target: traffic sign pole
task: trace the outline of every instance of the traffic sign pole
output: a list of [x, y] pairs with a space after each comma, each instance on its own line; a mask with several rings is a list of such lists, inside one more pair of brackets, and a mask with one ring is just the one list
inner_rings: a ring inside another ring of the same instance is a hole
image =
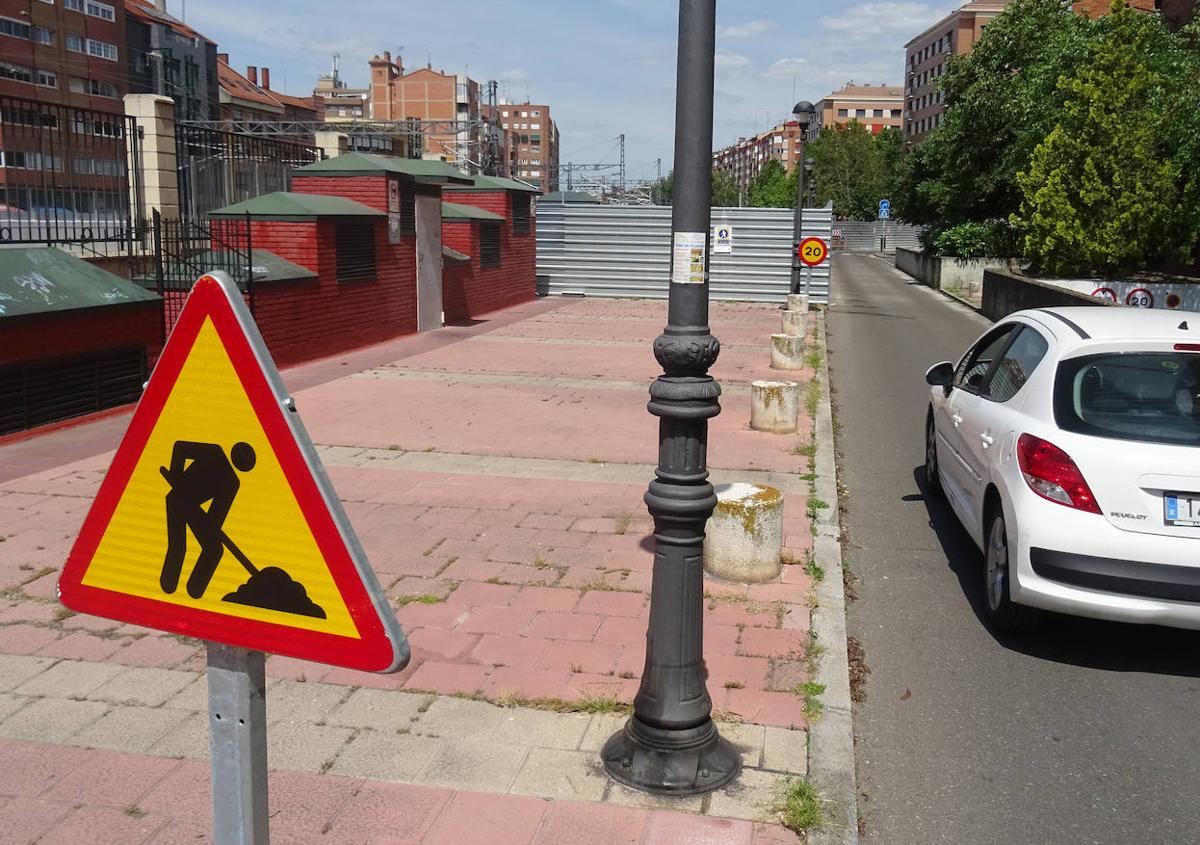
[[211, 788], [214, 845], [269, 845], [265, 660], [265, 653], [209, 642], [207, 646], [207, 672], [211, 745]]

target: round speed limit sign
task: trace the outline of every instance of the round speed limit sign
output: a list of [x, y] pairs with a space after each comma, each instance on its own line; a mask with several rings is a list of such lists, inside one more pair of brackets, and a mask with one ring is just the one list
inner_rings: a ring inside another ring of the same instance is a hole
[[798, 247], [798, 256], [802, 263], [810, 267], [816, 267], [825, 261], [828, 255], [828, 247], [825, 241], [816, 237], [810, 237], [803, 240]]
[[1136, 288], [1128, 293], [1125, 301], [1128, 306], [1144, 308], [1153, 308], [1155, 302], [1153, 294], [1148, 290], [1144, 288]]

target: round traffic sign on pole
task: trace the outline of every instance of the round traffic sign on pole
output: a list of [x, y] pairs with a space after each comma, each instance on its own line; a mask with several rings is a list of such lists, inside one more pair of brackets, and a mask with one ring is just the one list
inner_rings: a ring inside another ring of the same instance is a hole
[[816, 237], [810, 237], [803, 240], [798, 247], [798, 256], [801, 262], [810, 267], [816, 267], [825, 261], [828, 255], [828, 247], [825, 241]]

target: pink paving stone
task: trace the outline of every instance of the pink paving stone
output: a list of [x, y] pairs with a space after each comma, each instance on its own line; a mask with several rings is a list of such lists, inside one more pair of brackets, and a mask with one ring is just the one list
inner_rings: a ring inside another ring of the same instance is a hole
[[747, 627], [742, 632], [739, 654], [746, 656], [777, 657], [802, 653], [804, 648], [804, 638], [799, 631], [791, 630], [756, 628]]
[[[723, 708], [751, 723], [771, 726], [803, 728], [808, 724], [803, 714], [803, 701], [795, 696], [785, 693], [746, 689], [732, 689], [726, 691], [728, 695]], [[709, 689], [716, 700], [718, 691]]]
[[452, 629], [465, 616], [466, 610], [461, 604], [452, 602], [453, 592], [446, 602], [432, 605], [417, 603], [411, 603], [396, 609], [396, 617], [405, 629], [422, 628]]
[[22, 623], [18, 623], [0, 627], [0, 653], [11, 654], [32, 654], [40, 650], [59, 638], [60, 634], [53, 630]]
[[596, 533], [615, 534], [617, 525], [616, 520], [611, 518], [599, 517], [589, 517], [576, 520], [570, 529], [577, 532]]
[[417, 577], [403, 577], [391, 586], [389, 592], [396, 596], [413, 596], [420, 597], [431, 595], [443, 597], [450, 592], [450, 585], [440, 579]]
[[648, 596], [639, 593], [600, 591], [589, 591], [582, 596], [576, 608], [577, 612], [599, 614], [603, 616], [642, 617], [646, 611]]
[[426, 658], [443, 659], [453, 661], [466, 655], [475, 647], [479, 640], [479, 634], [455, 630], [451, 631], [440, 629], [413, 629], [406, 632], [414, 654], [419, 653]]
[[552, 670], [529, 668], [499, 667], [494, 670], [484, 686], [484, 694], [490, 698], [497, 698], [506, 694], [515, 694], [530, 698], [558, 698], [562, 696], [572, 674], [567, 670]]
[[665, 811], [653, 811], [647, 820], [642, 845], [752, 845], [754, 826], [751, 822], [715, 818]]
[[539, 828], [549, 805], [547, 801], [519, 796], [458, 792], [441, 814], [423, 841], [423, 845], [529, 845]]
[[532, 845], [566, 845], [573, 842], [582, 845], [590, 843], [609, 845], [636, 845], [640, 842], [649, 812], [642, 809], [626, 808], [613, 805], [566, 802], [553, 802]]
[[526, 631], [526, 636], [553, 639], [576, 640], [584, 641], [591, 640], [596, 633], [602, 620], [600, 616], [591, 614], [545, 611], [537, 613]]
[[643, 635], [642, 640], [635, 644], [627, 645], [618, 660], [614, 670], [618, 677], [631, 677], [636, 678], [640, 676], [644, 668], [645, 660], [645, 639]]
[[473, 693], [483, 689], [489, 673], [489, 667], [449, 663], [427, 660], [417, 670], [404, 686], [408, 690], [428, 691], [446, 694]]
[[569, 566], [566, 573], [558, 583], [559, 587], [594, 589], [596, 584], [605, 584], [617, 588], [624, 588], [622, 573], [616, 571], [584, 566]]
[[330, 843], [352, 843], [366, 845], [418, 845], [454, 795], [452, 791], [421, 786], [382, 784], [368, 782], [350, 797], [332, 820], [324, 840]]
[[547, 643], [541, 656], [535, 664], [536, 668], [561, 670], [565, 669], [571, 672], [604, 675], [615, 671], [616, 664], [624, 649], [621, 645], [604, 643], [552, 640]]
[[638, 690], [639, 682], [634, 679], [624, 679], [614, 676], [586, 674], [573, 674], [568, 681], [562, 697], [571, 700], [579, 700], [587, 698], [611, 698], [624, 703], [631, 703]]
[[129, 638], [108, 639], [83, 631], [77, 631], [48, 644], [37, 652], [40, 655], [81, 660], [104, 661], [111, 657], [119, 650], [130, 642]]
[[61, 626], [68, 630], [84, 630], [96, 633], [110, 631], [117, 627], [118, 623], [116, 621], [79, 613], [62, 620]]
[[519, 527], [532, 528], [542, 528], [556, 530], [565, 530], [570, 528], [573, 521], [571, 517], [554, 514], [532, 513], [519, 522]]
[[115, 752], [95, 751], [86, 762], [64, 777], [41, 797], [51, 800], [123, 807], [135, 804], [137, 799], [179, 765], [179, 761]]
[[266, 672], [269, 677], [282, 678], [292, 680], [319, 681], [330, 672], [330, 666], [278, 655], [272, 655], [267, 658], [266, 667]]
[[717, 624], [710, 624], [706, 621], [703, 628], [704, 644], [704, 653], [708, 655], [719, 654], [732, 655], [737, 653], [737, 640], [741, 632], [737, 627]]
[[[447, 604], [455, 606], [461, 605], [490, 606], [506, 607], [520, 591], [520, 588], [515, 586], [472, 582], [467, 582], [460, 585], [447, 599]], [[461, 613], [463, 609], [459, 608], [457, 612]]]
[[374, 689], [400, 689], [425, 662], [420, 656], [414, 655], [406, 668], [397, 673], [387, 674], [364, 672], [341, 667], [332, 668], [321, 678], [322, 683], [336, 684], [346, 686], [368, 687]]
[[555, 582], [560, 578], [561, 573], [559, 569], [549, 566], [529, 566], [513, 563], [507, 563], [497, 577], [506, 584], [546, 586]]
[[464, 621], [460, 622], [456, 631], [479, 634], [484, 633], [517, 635], [524, 631], [537, 612], [531, 609], [507, 607], [495, 607], [483, 606], [470, 608], [469, 614]]
[[517, 668], [528, 668], [533, 666], [546, 648], [546, 641], [538, 639], [529, 639], [525, 637], [489, 634], [483, 636], [469, 657], [481, 663], [497, 666], [507, 666]]
[[489, 560], [477, 560], [465, 558], [461, 558], [448, 565], [438, 576], [450, 580], [484, 582], [494, 578], [499, 578], [504, 568], [504, 562]]
[[171, 815], [196, 817], [207, 820], [211, 812], [211, 767], [208, 762], [184, 761], [137, 800], [137, 806], [147, 812]]
[[139, 843], [163, 826], [168, 820], [167, 816], [148, 814], [140, 818], [134, 818], [118, 808], [85, 806], [77, 809], [69, 816], [54, 826], [38, 841], [38, 845], [91, 845], [98, 842], [113, 843]]
[[[306, 837], [320, 837], [324, 832], [325, 825], [351, 797], [362, 783], [360, 780], [301, 772], [277, 772], [269, 775], [270, 827], [271, 838], [278, 842], [302, 841]], [[331, 842], [338, 840], [326, 839]]]
[[3, 832], [4, 842], [25, 844], [34, 842], [43, 833], [51, 828], [74, 810], [70, 805], [31, 798], [13, 798], [0, 807], [0, 828]]
[[71, 747], [0, 740], [0, 795], [31, 797], [39, 796], [88, 761], [95, 752]]
[[798, 845], [801, 841], [795, 833], [781, 826], [762, 823], [755, 823], [753, 845]]
[[641, 647], [645, 647], [647, 632], [647, 622], [643, 619], [633, 619], [622, 617], [611, 617], [603, 620], [599, 629], [594, 638], [596, 642], [609, 642]]
[[170, 637], [150, 634], [134, 641], [113, 654], [112, 660], [120, 664], [159, 668], [174, 668], [202, 651], [200, 647], [186, 644]]
[[739, 683], [745, 688], [762, 689], [766, 687], [770, 665], [768, 660], [764, 658], [709, 654], [705, 659], [710, 687], [724, 687], [728, 682]]
[[23, 585], [22, 590], [26, 595], [36, 599], [55, 599], [57, 595], [58, 572], [55, 571]]
[[578, 601], [581, 593], [577, 590], [536, 586], [530, 586], [522, 589], [510, 602], [510, 606], [516, 608], [526, 608], [542, 611], [568, 611], [573, 609]]
[[753, 601], [768, 602], [780, 601], [792, 603], [802, 603], [806, 602], [811, 591], [811, 583], [788, 583], [776, 582], [772, 583], [750, 585], [746, 591], [747, 596]]
[[706, 608], [704, 614], [706, 621], [713, 624], [730, 625], [746, 625], [756, 627], [776, 627], [776, 617], [774, 612], [752, 613], [745, 606], [724, 602], [710, 602]]
[[6, 608], [0, 612], [0, 624], [7, 624], [17, 622], [29, 622], [50, 623], [56, 620], [62, 606], [57, 603], [47, 603], [23, 601]]

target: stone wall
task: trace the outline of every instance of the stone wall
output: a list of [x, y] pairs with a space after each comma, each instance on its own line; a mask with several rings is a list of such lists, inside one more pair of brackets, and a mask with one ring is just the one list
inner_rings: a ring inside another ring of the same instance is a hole
[[995, 321], [1021, 310], [1036, 308], [1071, 306], [1089, 306], [1104, 307], [1111, 304], [1087, 294], [1069, 290], [996, 268], [990, 268], [984, 271], [981, 314]]

